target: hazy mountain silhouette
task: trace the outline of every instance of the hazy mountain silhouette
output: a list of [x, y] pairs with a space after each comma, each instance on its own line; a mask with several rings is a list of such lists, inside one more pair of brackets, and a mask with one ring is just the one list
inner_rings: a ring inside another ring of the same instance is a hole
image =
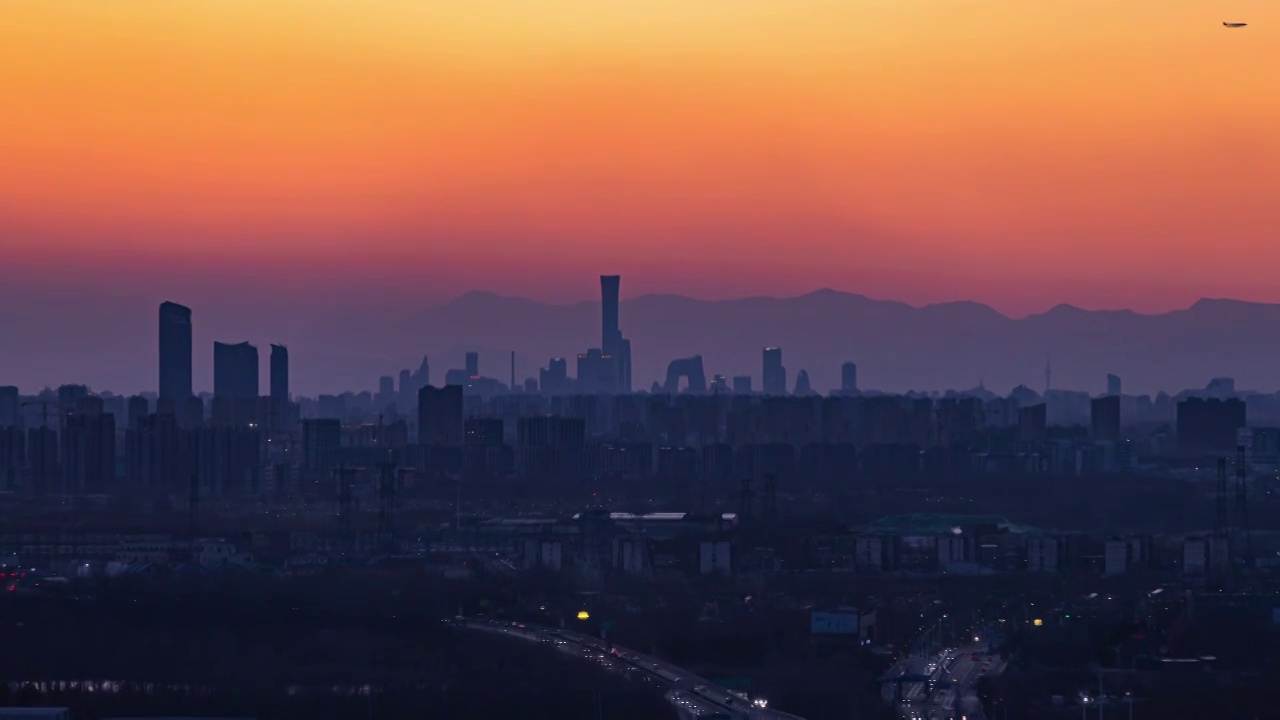
[[[1102, 392], [1106, 372], [1121, 374], [1127, 393], [1202, 387], [1215, 375], [1234, 376], [1240, 388], [1270, 390], [1280, 387], [1280, 305], [1204, 299], [1185, 309], [1151, 316], [1128, 311], [1086, 311], [1065, 304], [1026, 318], [1011, 318], [977, 302], [953, 302], [919, 307], [823, 289], [799, 297], [705, 301], [674, 295], [646, 295], [622, 301], [620, 326], [633, 343], [635, 387], [644, 388], [663, 376], [668, 360], [701, 353], [708, 374], [749, 374], [759, 389], [762, 346], [781, 345], [790, 389], [799, 370], [807, 369], [814, 389], [824, 393], [838, 385], [840, 363], [851, 359], [858, 363], [861, 387], [886, 390], [970, 388], [981, 382], [1001, 394], [1020, 383], [1042, 391], [1046, 358], [1051, 360], [1054, 386]], [[464, 350], [480, 350], [482, 374], [508, 380], [511, 350], [517, 351], [517, 380], [531, 376], [554, 355], [567, 357], [573, 374], [575, 354], [600, 344], [600, 303], [552, 304], [473, 291], [432, 308], [401, 304], [330, 308], [308, 305], [236, 305], [230, 300], [194, 303], [196, 389], [212, 389], [212, 340], [256, 342], [261, 350], [266, 391], [266, 342], [283, 342], [290, 346], [295, 391], [306, 394], [376, 388], [378, 376], [417, 366], [423, 354], [430, 355], [433, 381], [442, 383], [446, 369], [462, 366]], [[15, 383], [30, 391], [67, 381], [123, 392], [156, 389], [156, 306], [163, 298], [97, 302], [87, 322], [83, 302], [27, 305], [1, 318], [10, 352], [0, 354], [0, 384]]]
[[[621, 302], [621, 326], [633, 345], [636, 387], [644, 387], [664, 374], [669, 359], [701, 353], [708, 373], [750, 374], [759, 388], [762, 346], [781, 345], [790, 385], [799, 369], [807, 369], [815, 388], [823, 392], [839, 385], [839, 364], [850, 359], [858, 363], [861, 386], [892, 391], [974, 387], [980, 382], [1001, 393], [1020, 383], [1042, 390], [1046, 358], [1051, 362], [1053, 386], [1101, 392], [1108, 371], [1123, 376], [1127, 392], [1203, 387], [1213, 375], [1235, 376], [1238, 387], [1270, 390], [1280, 386], [1276, 373], [1280, 360], [1280, 305], [1204, 299], [1187, 309], [1149, 316], [1129, 311], [1088, 311], [1064, 304], [1026, 318], [1010, 318], [979, 302], [953, 302], [919, 307], [824, 289], [794, 298], [755, 297], [728, 301], [703, 301], [675, 295], [645, 295]], [[599, 303], [556, 305], [474, 291], [422, 313], [412, 321], [413, 335], [447, 347], [512, 347], [528, 358], [570, 357], [577, 352], [599, 345]], [[521, 378], [537, 369], [517, 363]]]

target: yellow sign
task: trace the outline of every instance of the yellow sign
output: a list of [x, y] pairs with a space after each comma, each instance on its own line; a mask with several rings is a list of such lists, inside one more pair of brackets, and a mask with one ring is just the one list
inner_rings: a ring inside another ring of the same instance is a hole
[[577, 619], [583, 621], [590, 619], [590, 614], [585, 610], [580, 610], [577, 614]]
[[1039, 618], [1037, 618], [1033, 620], [1033, 625], [1037, 627], [1039, 627], [1043, 625], [1043, 620]]

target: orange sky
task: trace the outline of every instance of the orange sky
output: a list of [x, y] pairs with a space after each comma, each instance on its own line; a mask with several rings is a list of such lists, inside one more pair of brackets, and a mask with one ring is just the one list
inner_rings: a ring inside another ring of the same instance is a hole
[[[357, 287], [383, 282], [430, 300], [475, 287], [556, 300], [590, 297], [599, 271], [622, 272], [627, 294], [676, 291], [704, 297], [797, 293], [824, 286], [915, 302], [968, 298], [1017, 314], [1061, 303], [1160, 310], [1212, 295], [1280, 302], [1280, 242], [1280, 6], [1272, 2], [942, 0], [131, 0], [124, 2], [8, 2], [0, 20], [0, 274], [35, 285], [73, 280], [88, 289], [123, 276], [175, 284], [171, 268], [251, 283], [286, 265], [293, 291], [338, 275]], [[1226, 30], [1223, 20], [1250, 22], [1248, 29]]]

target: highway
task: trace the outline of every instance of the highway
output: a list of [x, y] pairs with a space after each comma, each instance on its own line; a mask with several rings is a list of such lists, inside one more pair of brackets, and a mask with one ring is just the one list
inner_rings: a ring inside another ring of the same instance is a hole
[[[887, 674], [885, 678], [919, 676], [931, 678], [926, 682], [903, 682], [898, 714], [905, 720], [984, 720], [975, 698], [966, 700], [974, 695], [974, 685], [984, 677], [998, 675], [1005, 667], [1000, 658], [986, 654], [986, 646], [973, 644], [947, 650], [931, 659], [910, 657], [900, 662]], [[885, 683], [886, 695], [891, 698], [895, 690], [892, 683]]]
[[718, 686], [681, 668], [617, 645], [609, 646], [597, 638], [572, 631], [516, 622], [459, 618], [450, 621], [454, 625], [478, 631], [504, 635], [515, 639], [554, 646], [556, 650], [597, 664], [604, 669], [629, 675], [636, 674], [657, 683], [667, 691], [665, 696], [683, 720], [804, 720], [798, 717], [767, 707], [767, 702], [761, 699], [752, 700], [741, 694]]

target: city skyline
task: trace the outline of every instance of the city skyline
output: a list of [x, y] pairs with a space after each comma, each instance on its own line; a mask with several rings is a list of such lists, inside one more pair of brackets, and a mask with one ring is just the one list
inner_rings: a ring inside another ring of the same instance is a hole
[[13, 9], [0, 35], [0, 61], [15, 101], [0, 120], [2, 240], [9, 277], [0, 300], [36, 306], [76, 301], [108, 307], [141, 289], [202, 307], [227, 294], [325, 311], [332, 283], [373, 307], [407, 297], [428, 305], [479, 286], [557, 302], [586, 297], [581, 279], [605, 265], [644, 288], [722, 299], [750, 294], [791, 295], [824, 286], [923, 303], [966, 298], [1021, 315], [1058, 304], [1168, 311], [1208, 295], [1280, 302], [1266, 269], [1280, 259], [1267, 229], [1277, 226], [1280, 152], [1273, 129], [1280, 116], [1273, 68], [1280, 59], [1264, 28], [1280, 23], [1280, 8], [1251, 3], [1247, 32], [1227, 31], [1196, 2], [1075, 3], [1070, 13], [1001, 0], [953, 7], [920, 0], [889, 5], [753, 0], [693, 7], [685, 3], [489, 2], [465, 10], [444, 2], [226, 3], [140, 1], [96, 7], [29, 4]]
[[[571, 360], [561, 371], [577, 381], [575, 392], [609, 394], [671, 382], [671, 367], [698, 375], [697, 387], [722, 375], [721, 390], [740, 385], [770, 394], [789, 394], [803, 374], [805, 386], [820, 394], [850, 387], [886, 393], [960, 391], [980, 387], [1003, 395], [1019, 386], [1113, 393], [1123, 375], [1133, 396], [1200, 388], [1217, 376], [1240, 380], [1240, 390], [1270, 392], [1274, 387], [1273, 358], [1280, 357], [1280, 344], [1238, 333], [1240, 326], [1280, 324], [1280, 306], [1207, 299], [1179, 312], [1149, 315], [1129, 311], [1089, 312], [1063, 304], [1044, 314], [1012, 319], [977, 303], [948, 303], [918, 307], [823, 289], [792, 298], [757, 297], [711, 303], [677, 295], [640, 294], [626, 299], [618, 275], [599, 275], [600, 300], [555, 306], [478, 290], [382, 326], [387, 312], [350, 316], [351, 325], [313, 327], [299, 357], [305, 383], [298, 396], [353, 393], [416, 382], [434, 357], [436, 385], [457, 384], [464, 377], [484, 376], [503, 386], [513, 378], [518, 389], [542, 376], [552, 358]], [[4, 378], [29, 393], [70, 383], [124, 395], [164, 392], [166, 375], [177, 380], [168, 396], [178, 402], [189, 393], [218, 395], [219, 357], [225, 356], [226, 397], [292, 396], [289, 343], [262, 343], [261, 336], [280, 339], [274, 325], [264, 332], [261, 317], [236, 319], [238, 329], [258, 323], [256, 331], [205, 332], [202, 311], [166, 300], [144, 339], [108, 330], [111, 343], [134, 379], [140, 377], [136, 354], [159, 344], [159, 384], [103, 383], [92, 377], [102, 364], [76, 365], [51, 381], [30, 383], [6, 367]], [[360, 373], [316, 386], [315, 376], [332, 370], [333, 352], [362, 343], [403, 348], [398, 352], [366, 355]], [[638, 325], [640, 373], [632, 383], [632, 344], [620, 327]], [[1218, 354], [1213, 343], [1243, 343], [1246, 352]], [[1169, 332], [1189, 349], [1167, 358]], [[231, 362], [228, 351], [246, 351], [246, 360]], [[312, 345], [319, 336], [333, 341], [325, 349]], [[250, 337], [232, 345], [221, 337]], [[98, 361], [103, 351], [84, 349]], [[1050, 380], [1050, 364], [1062, 370]], [[1144, 352], [1151, 363], [1135, 365]], [[708, 335], [702, 327], [721, 328]], [[30, 359], [10, 354], [5, 360]]]
[[0, 657], [0, 720], [386, 718], [1064, 720], [1274, 716], [1280, 665], [1280, 253], [1280, 2], [1149, 0], [1030, 3], [1011, 0], [123, 0], [71, 2], [7, 2], [0, 31], [0, 593], [9, 652]]

